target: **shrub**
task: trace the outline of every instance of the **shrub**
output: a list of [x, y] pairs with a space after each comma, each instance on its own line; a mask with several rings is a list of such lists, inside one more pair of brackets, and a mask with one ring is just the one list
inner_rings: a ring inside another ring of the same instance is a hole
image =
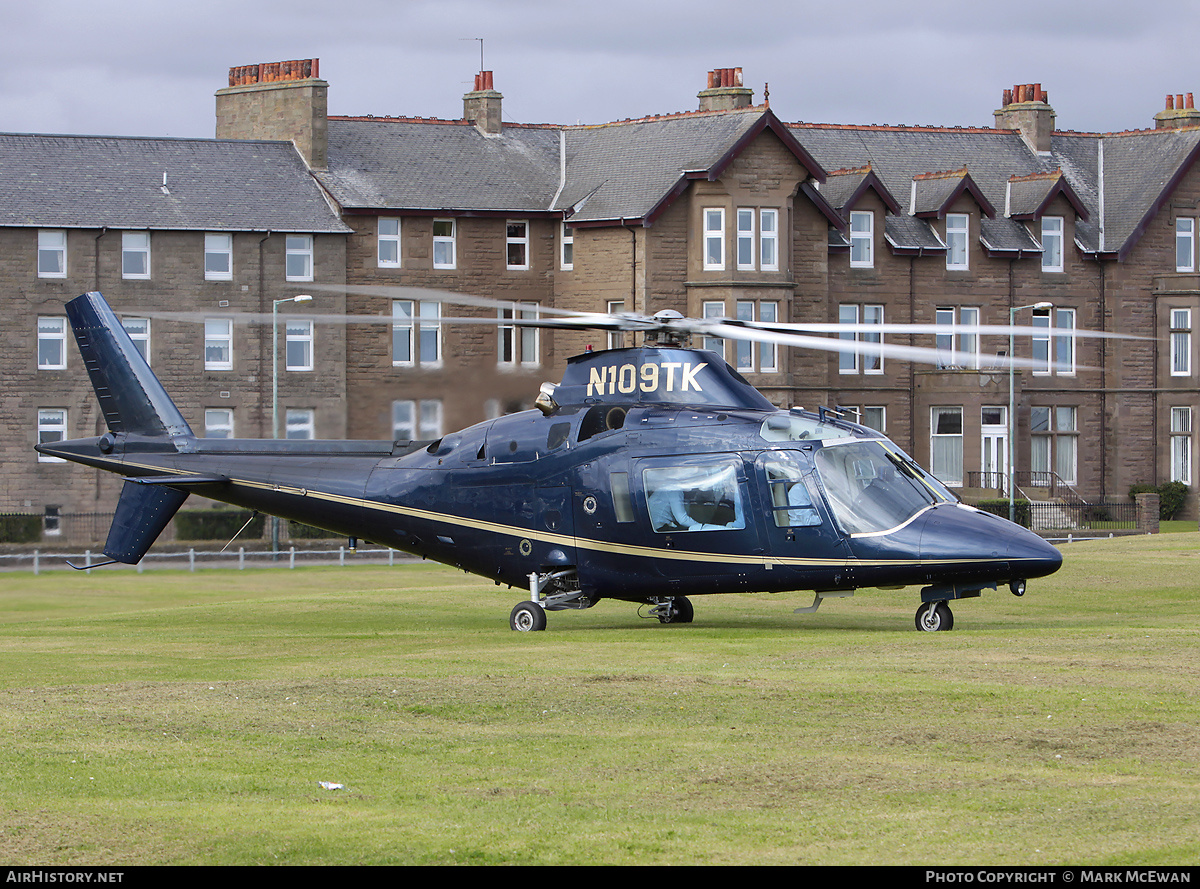
[[[180, 540], [231, 540], [253, 514], [247, 510], [189, 510], [179, 512], [175, 517], [176, 538]], [[239, 537], [258, 538], [262, 536], [266, 517], [259, 513]]]
[[[1009, 500], [1001, 498], [980, 501], [973, 506], [981, 510], [1007, 519], [1009, 515]], [[1014, 522], [1026, 528], [1030, 527], [1030, 506], [1027, 500], [1016, 500], [1014, 504]]]
[[13, 514], [9, 515], [0, 515], [0, 543], [24, 543], [39, 542], [41, 535], [43, 518], [42, 514]]
[[1160, 520], [1164, 521], [1173, 519], [1183, 506], [1189, 490], [1188, 486], [1181, 482], [1167, 482], [1160, 485], [1144, 484], [1136, 484], [1131, 486], [1129, 493], [1130, 499], [1136, 499], [1136, 495], [1142, 493], [1158, 493], [1160, 500]]

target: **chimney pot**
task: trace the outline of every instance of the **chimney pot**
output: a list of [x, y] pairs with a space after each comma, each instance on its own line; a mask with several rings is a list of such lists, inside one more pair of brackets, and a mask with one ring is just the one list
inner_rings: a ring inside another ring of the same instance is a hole
[[1194, 108], [1194, 100], [1193, 93], [1185, 93], [1185, 98], [1186, 108], [1190, 109]]

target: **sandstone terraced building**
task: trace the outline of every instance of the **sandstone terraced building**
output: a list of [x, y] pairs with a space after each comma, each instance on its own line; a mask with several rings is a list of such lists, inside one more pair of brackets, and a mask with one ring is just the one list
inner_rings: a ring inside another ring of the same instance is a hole
[[[743, 85], [740, 68], [711, 71], [697, 110], [592, 126], [509, 123], [489, 71], [480, 74], [457, 119], [331, 116], [316, 60], [235, 68], [218, 94], [215, 141], [0, 135], [0, 244], [4, 393], [0, 398], [0, 512], [102, 512], [111, 508], [117, 487], [77, 467], [39, 462], [31, 446], [40, 437], [95, 435], [100, 418], [62, 319], [61, 303], [81, 291], [99, 289], [110, 299], [195, 428], [211, 435], [271, 436], [271, 378], [279, 377], [279, 434], [302, 437], [425, 438], [530, 404], [540, 382], [557, 379], [568, 355], [622, 344], [617, 337], [513, 327], [503, 322], [556, 309], [656, 312], [769, 321], [880, 326], [841, 335], [938, 349], [934, 365], [713, 340], [698, 345], [715, 350], [779, 405], [840, 406], [884, 431], [948, 483], [973, 491], [1000, 487], [1013, 427], [1018, 485], [1053, 485], [1091, 500], [1123, 499], [1132, 483], [1192, 482], [1200, 393], [1193, 323], [1200, 318], [1200, 117], [1189, 96], [1170, 97], [1145, 131], [1113, 133], [1062, 132], [1039, 84], [1006, 89], [991, 127], [890, 127], [784, 123]], [[1013, 375], [1016, 411], [1009, 417], [1009, 373], [995, 362], [1010, 349], [1007, 336], [941, 334], [936, 327], [953, 323], [1008, 324], [1010, 317], [1038, 332], [1015, 342], [1015, 354], [1035, 363]], [[503, 309], [448, 305], [427, 298], [430, 288], [507, 302]], [[886, 331], [888, 323], [926, 323], [929, 333], [903, 336]], [[271, 309], [280, 317], [278, 354], [271, 360]], [[1090, 339], [1088, 330], [1134, 334], [1139, 340]], [[495, 319], [495, 325], [456, 323], [450, 315]]]

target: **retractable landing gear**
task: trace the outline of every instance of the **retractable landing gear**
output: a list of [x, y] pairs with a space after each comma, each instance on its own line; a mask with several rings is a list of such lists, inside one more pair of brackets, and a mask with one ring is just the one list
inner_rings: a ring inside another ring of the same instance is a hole
[[651, 607], [649, 614], [658, 619], [661, 624], [681, 623], [685, 624], [693, 622], [694, 610], [691, 601], [682, 595], [674, 597], [653, 597], [647, 600]]
[[950, 631], [953, 627], [953, 615], [946, 601], [941, 600], [922, 604], [915, 614], [915, 625], [918, 630], [929, 632], [942, 631]]
[[530, 590], [530, 599], [517, 604], [510, 614], [510, 629], [520, 632], [545, 631], [547, 623], [546, 611], [589, 608], [596, 602], [581, 592], [576, 571], [572, 568], [541, 574], [536, 572], [529, 574]]

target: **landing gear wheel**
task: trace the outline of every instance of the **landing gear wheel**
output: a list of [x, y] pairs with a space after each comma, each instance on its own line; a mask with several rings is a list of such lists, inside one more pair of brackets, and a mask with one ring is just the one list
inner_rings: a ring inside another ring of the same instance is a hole
[[948, 631], [953, 628], [953, 615], [945, 600], [924, 604], [917, 610], [915, 618], [915, 625], [917, 629], [925, 632]]
[[516, 604], [510, 615], [510, 628], [515, 631], [523, 632], [545, 631], [547, 620], [545, 610], [538, 604], [527, 601]]
[[694, 608], [689, 599], [683, 596], [678, 596], [671, 599], [668, 611], [659, 618], [662, 623], [673, 623], [690, 624], [694, 617]]

